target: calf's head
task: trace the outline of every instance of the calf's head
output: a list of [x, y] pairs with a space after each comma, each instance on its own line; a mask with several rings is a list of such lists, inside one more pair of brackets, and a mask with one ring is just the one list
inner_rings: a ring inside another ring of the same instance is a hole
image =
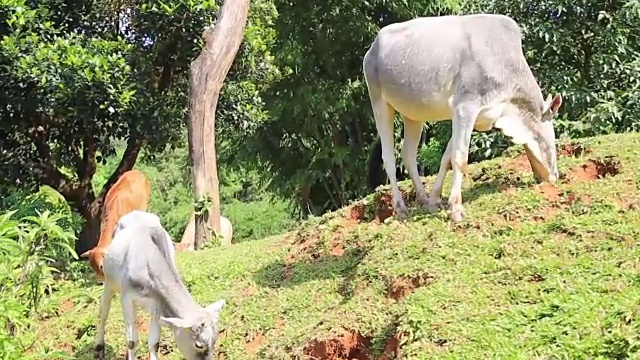
[[89, 263], [92, 268], [95, 272], [99, 280], [104, 280], [103, 266], [104, 258], [104, 250], [97, 247], [82, 253], [79, 257], [88, 258]]
[[174, 334], [178, 348], [184, 357], [188, 360], [208, 360], [213, 359], [213, 353], [219, 332], [219, 314], [225, 303], [224, 298], [216, 302], [211, 304], [206, 307], [195, 310], [192, 316], [185, 318], [179, 318], [175, 317], [171, 318], [161, 317], [161, 322], [171, 328]]
[[534, 119], [530, 127], [533, 135], [531, 141], [525, 142], [524, 147], [535, 177], [538, 182], [546, 181], [553, 182], [558, 178], [556, 143], [554, 124], [553, 120], [559, 109], [562, 103], [562, 95], [556, 94], [552, 99], [550, 94], [544, 102], [541, 119]]

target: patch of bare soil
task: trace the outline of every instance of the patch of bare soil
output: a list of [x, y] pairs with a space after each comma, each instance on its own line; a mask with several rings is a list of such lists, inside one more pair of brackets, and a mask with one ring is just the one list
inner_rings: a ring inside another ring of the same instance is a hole
[[614, 176], [620, 174], [623, 165], [617, 156], [607, 156], [607, 157], [595, 159], [590, 159], [585, 163], [575, 167], [562, 177], [563, 182], [580, 181], [591, 181], [606, 177], [607, 176]]
[[[385, 191], [380, 191], [375, 194], [373, 204], [374, 208], [369, 212], [368, 212], [365, 205], [361, 203], [354, 204], [349, 210], [347, 217], [348, 220], [354, 220], [358, 222], [365, 222], [372, 221], [378, 223], [383, 223], [386, 219], [395, 215], [393, 203], [393, 197], [390, 190], [383, 190]], [[403, 199], [407, 205], [415, 201], [416, 200], [415, 193], [413, 189], [408, 190], [400, 189], [401, 194]], [[371, 213], [373, 213], [373, 218], [369, 218]]]
[[149, 327], [148, 321], [145, 321], [147, 320], [139, 317], [139, 315], [136, 319], [135, 323], [138, 333], [148, 333]]
[[394, 215], [393, 203], [393, 199], [392, 194], [388, 191], [377, 195], [375, 203], [376, 205], [375, 220], [381, 222]]
[[397, 333], [387, 339], [384, 350], [379, 359], [380, 360], [389, 360], [396, 359], [399, 354], [399, 350], [402, 339], [405, 336], [401, 333]]
[[371, 344], [371, 339], [362, 335], [355, 331], [347, 331], [337, 336], [323, 340], [312, 340], [303, 350], [306, 357], [310, 360], [371, 360], [372, 358], [368, 349]]
[[256, 353], [262, 345], [264, 342], [266, 338], [264, 334], [260, 332], [250, 333], [246, 340], [246, 350], [248, 354], [252, 355]]
[[528, 158], [526, 154], [527, 153], [522, 153], [516, 157], [513, 162], [513, 166], [514, 170], [527, 171], [532, 171], [532, 169]]
[[556, 202], [560, 200], [560, 192], [553, 184], [547, 183], [543, 183], [537, 187], [540, 192], [547, 201], [552, 202]]
[[356, 222], [363, 221], [366, 219], [366, 209], [363, 203], [358, 203], [356, 204], [355, 204], [349, 208], [349, 212], [347, 216], [347, 220], [356, 221]]
[[575, 157], [579, 157], [583, 155], [588, 154], [592, 152], [591, 148], [590, 148], [583, 144], [577, 143], [570, 144], [564, 144], [560, 146], [557, 153], [561, 156]]
[[63, 301], [58, 310], [58, 315], [61, 315], [71, 310], [75, 305], [73, 301], [68, 299], [64, 301]]
[[402, 276], [394, 279], [389, 286], [387, 296], [388, 297], [397, 301], [402, 299], [413, 292], [417, 288], [429, 285], [435, 281], [435, 276], [427, 273], [408, 276]]

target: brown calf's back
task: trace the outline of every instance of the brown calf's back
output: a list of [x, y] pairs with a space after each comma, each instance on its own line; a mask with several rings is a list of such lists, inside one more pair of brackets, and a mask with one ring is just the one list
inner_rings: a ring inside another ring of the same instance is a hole
[[111, 243], [115, 226], [120, 218], [124, 215], [134, 210], [139, 210], [146, 211], [150, 197], [150, 182], [143, 173], [137, 170], [131, 170], [124, 173], [106, 194], [101, 216], [101, 231], [97, 246], [81, 255], [83, 257], [88, 257], [90, 264], [100, 279], [103, 279], [102, 265], [104, 256], [104, 249]]

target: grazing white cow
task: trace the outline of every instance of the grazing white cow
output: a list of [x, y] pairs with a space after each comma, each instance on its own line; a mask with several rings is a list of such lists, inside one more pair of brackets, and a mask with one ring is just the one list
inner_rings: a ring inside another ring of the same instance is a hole
[[173, 242], [156, 215], [144, 211], [134, 210], [121, 217], [117, 223], [111, 244], [105, 249], [103, 268], [105, 278], [100, 313], [100, 318], [95, 341], [95, 357], [103, 360], [105, 356], [105, 327], [114, 293], [119, 291], [124, 320], [127, 345], [127, 360], [135, 359], [135, 351], [138, 341], [138, 336], [135, 323], [137, 305], [145, 307], [151, 315], [148, 339], [150, 355], [150, 360], [157, 360], [161, 324], [169, 326], [173, 332], [179, 350], [187, 360], [208, 360], [213, 358], [213, 348], [217, 339], [219, 330], [218, 321], [220, 312], [226, 301], [222, 299], [203, 308], [194, 300], [181, 280], [175, 265], [175, 253]]
[[[449, 199], [450, 217], [453, 221], [460, 221], [464, 215], [461, 192], [463, 174], [466, 170], [472, 130], [487, 131], [496, 127], [518, 144], [523, 144], [537, 180], [553, 182], [558, 178], [553, 118], [562, 104], [562, 97], [558, 94], [545, 100], [523, 54], [520, 28], [514, 20], [504, 15], [476, 14], [459, 16], [423, 17], [389, 25], [381, 29], [371, 47], [364, 56], [363, 70], [378, 131], [381, 141], [383, 162], [392, 190], [394, 210], [399, 218], [407, 218], [408, 212], [397, 185], [393, 144], [393, 118], [396, 110], [402, 115], [404, 123], [404, 141], [401, 156], [413, 182], [419, 203], [432, 213], [440, 208], [443, 183], [449, 169], [453, 170], [452, 187]], [[452, 135], [442, 158], [434, 186], [428, 197], [418, 173], [416, 155], [423, 123], [444, 121], [452, 119]]]

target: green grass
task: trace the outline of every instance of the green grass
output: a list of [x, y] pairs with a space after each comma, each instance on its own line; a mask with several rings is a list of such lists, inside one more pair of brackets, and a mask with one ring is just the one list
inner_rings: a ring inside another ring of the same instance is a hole
[[[223, 332], [218, 346], [225, 359], [272, 359], [305, 358], [306, 345], [313, 344], [317, 354], [327, 343], [346, 353], [341, 356], [327, 355], [321, 358], [379, 359], [384, 349], [395, 349], [394, 338], [400, 342], [395, 355], [388, 350], [386, 359], [609, 359], [638, 358], [640, 342], [640, 251], [637, 241], [640, 230], [638, 183], [640, 179], [640, 134], [625, 134], [578, 140], [592, 150], [591, 154], [560, 157], [560, 173], [568, 173], [590, 159], [616, 155], [621, 163], [620, 174], [595, 180], [567, 181], [551, 186], [535, 187], [530, 169], [515, 166], [514, 155], [471, 166], [462, 191], [467, 217], [459, 224], [448, 223], [445, 210], [431, 216], [409, 203], [412, 217], [403, 222], [387, 218], [385, 222], [347, 220], [348, 208], [307, 222], [290, 234], [192, 253], [179, 253], [178, 265], [185, 282], [197, 300], [206, 304], [223, 297], [228, 300], [221, 317]], [[41, 321], [40, 342], [28, 353], [38, 359], [47, 359], [47, 352], [62, 350], [71, 358], [90, 359], [101, 288], [69, 284], [54, 295], [64, 307], [57, 316]], [[114, 299], [107, 331], [110, 358], [123, 358], [125, 343], [119, 301]], [[168, 330], [164, 328], [162, 341], [166, 359], [180, 359]], [[345, 349], [339, 344], [348, 340], [343, 331], [354, 333], [367, 349]], [[371, 215], [379, 194], [373, 194], [360, 202]], [[140, 356], [146, 355], [146, 330], [141, 332]], [[430, 190], [434, 177], [425, 180]], [[444, 195], [448, 196], [450, 173]], [[406, 283], [421, 285], [412, 290]], [[138, 317], [147, 318], [143, 310]]]

